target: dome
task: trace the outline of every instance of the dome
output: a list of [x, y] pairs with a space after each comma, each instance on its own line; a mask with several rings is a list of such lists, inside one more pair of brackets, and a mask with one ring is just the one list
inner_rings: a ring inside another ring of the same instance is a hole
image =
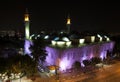
[[71, 42], [68, 37], [62, 36], [64, 37], [56, 37], [51, 41], [52, 43], [52, 45], [63, 46], [70, 46], [71, 44]]
[[70, 35], [70, 39], [79, 39], [79, 35], [75, 34], [71, 34], [73, 35]]
[[68, 37], [56, 37], [55, 36], [54, 41], [66, 41], [64, 42], [70, 41]]

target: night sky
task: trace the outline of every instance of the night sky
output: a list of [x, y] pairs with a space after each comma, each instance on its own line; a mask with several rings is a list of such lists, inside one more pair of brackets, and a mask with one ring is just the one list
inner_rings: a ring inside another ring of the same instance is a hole
[[71, 19], [71, 28], [72, 30], [81, 31], [97, 31], [116, 32], [120, 32], [120, 6], [118, 2], [101, 2], [103, 1], [99, 2], [81, 1], [77, 0], [80, 2], [71, 2], [74, 0], [67, 2], [58, 2], [60, 1], [52, 2], [41, 2], [33, 0], [8, 0], [10, 1], [5, 0], [4, 3], [2, 0], [0, 3], [0, 30], [4, 30], [11, 29], [19, 31], [23, 31], [24, 29], [24, 23], [23, 18], [24, 20], [24, 15], [26, 8], [28, 9], [30, 16], [30, 21], [31, 27], [30, 25], [31, 32], [38, 32], [41, 30], [62, 30], [66, 29], [66, 19], [68, 14], [70, 15]]

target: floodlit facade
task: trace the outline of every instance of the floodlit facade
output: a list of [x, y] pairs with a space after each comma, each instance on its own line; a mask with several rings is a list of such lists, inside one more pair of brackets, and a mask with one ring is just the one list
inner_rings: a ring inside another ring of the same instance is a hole
[[[95, 38], [96, 40], [95, 36], [91, 35], [89, 40], [90, 40], [89, 42], [91, 43], [87, 44], [89, 43], [85, 43], [85, 40], [89, 38], [84, 39], [86, 38], [82, 38], [78, 39], [78, 46], [77, 46], [73, 44], [72, 45], [72, 41], [66, 37], [65, 37], [67, 41], [63, 40], [65, 39], [59, 39], [61, 38], [57, 37], [53, 40], [51, 41], [51, 45], [46, 47], [46, 49], [48, 56], [46, 58], [46, 62], [45, 62], [47, 66], [54, 66], [52, 65], [58, 66], [60, 71], [64, 71], [68, 69], [71, 69], [75, 61], [79, 61], [83, 67], [84, 65], [82, 61], [88, 59], [86, 60], [90, 60], [93, 57], [100, 57], [101, 59], [106, 58], [108, 50], [109, 52], [113, 52], [112, 51], [114, 47], [114, 42], [107, 39], [108, 38], [107, 36], [105, 41], [104, 41], [99, 38], [98, 42], [95, 42]], [[69, 46], [66, 45], [68, 41], [69, 43], [70, 41]], [[102, 36], [101, 37], [102, 39]]]
[[94, 44], [78, 47], [64, 48], [65, 49], [61, 48], [58, 48], [47, 46], [46, 49], [48, 56], [46, 58], [46, 65], [49, 66], [54, 65], [59, 66], [59, 70], [62, 71], [72, 68], [72, 66], [75, 61], [79, 61], [83, 67], [84, 65], [82, 62], [82, 61], [87, 59], [88, 60], [92, 58], [93, 57], [99, 57], [103, 59], [104, 58], [106, 58], [107, 52], [108, 51], [112, 52], [114, 46], [114, 42], [107, 42], [105, 43]]

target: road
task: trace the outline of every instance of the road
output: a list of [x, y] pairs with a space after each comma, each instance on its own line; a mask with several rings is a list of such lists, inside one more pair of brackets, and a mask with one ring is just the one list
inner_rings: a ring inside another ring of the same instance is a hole
[[[91, 76], [94, 74], [88, 75], [85, 76], [89, 76], [88, 77], [82, 80], [77, 81], [80, 82], [120, 82], [120, 62], [118, 63], [112, 65], [112, 66], [104, 68], [102, 68], [97, 72], [93, 75], [95, 76]], [[73, 80], [73, 82], [74, 82], [74, 81]]]
[[85, 74], [81, 74], [77, 73], [76, 75], [72, 75], [68, 77], [62, 78], [61, 79], [62, 82], [120, 82], [120, 61], [115, 64], [104, 66], [104, 67], [99, 69], [99, 70], [91, 72]]
[[[99, 69], [99, 70], [87, 73], [86, 74], [78, 72], [74, 74], [71, 74], [71, 72], [68, 76], [65, 74], [61, 74], [59, 77], [60, 81], [59, 82], [120, 82], [120, 61], [115, 64], [110, 65], [106, 66], [104, 66], [104, 67]], [[35, 77], [37, 78], [33, 81], [32, 81], [28, 79], [23, 79], [22, 77], [21, 82], [58, 82], [56, 79], [55, 77], [50, 77], [52, 78], [46, 77], [45, 78]], [[16, 80], [18, 81], [11, 81], [14, 82], [20, 82], [20, 80]]]
[[[110, 67], [103, 69], [101, 69], [98, 73], [97, 71], [96, 76], [91, 79], [90, 77], [86, 82], [120, 82], [120, 63], [116, 63], [118, 64], [115, 64]], [[83, 80], [83, 82], [84, 82], [84, 81]]]

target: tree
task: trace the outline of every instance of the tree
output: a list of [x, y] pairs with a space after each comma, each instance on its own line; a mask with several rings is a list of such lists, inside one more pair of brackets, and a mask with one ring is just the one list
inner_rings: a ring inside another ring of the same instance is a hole
[[92, 63], [88, 60], [83, 60], [83, 64], [86, 66], [92, 65], [90, 64]]
[[[1, 66], [0, 69], [3, 69], [1, 70], [0, 71], [0, 73], [3, 77], [4, 74], [4, 78], [1, 79], [5, 79], [5, 76], [7, 76], [9, 80], [12, 79], [13, 79], [17, 78], [15, 76], [18, 76], [14, 74], [18, 74], [21, 76], [22, 73], [21, 70], [19, 62], [18, 55], [17, 57], [15, 56], [11, 57], [5, 58], [1, 58], [2, 60], [0, 62]], [[13, 76], [14, 75], [14, 78]], [[12, 77], [13, 78], [11, 78], [11, 77]]]
[[34, 59], [32, 59], [27, 55], [26, 55], [22, 58], [21, 65], [22, 71], [25, 72], [25, 73], [28, 77], [33, 75], [37, 72], [36, 63], [36, 62], [32, 60]]
[[0, 58], [0, 73], [4, 73], [6, 70], [6, 68], [7, 64], [6, 66], [7, 62], [5, 58]]
[[32, 52], [33, 53], [31, 53], [33, 57], [36, 62], [37, 64], [39, 60], [42, 62], [44, 62], [46, 58], [47, 54], [46, 53], [45, 47], [45, 43], [44, 39], [40, 38], [38, 38], [38, 39], [33, 41], [33, 44], [30, 48]]
[[97, 57], [93, 57], [91, 60], [91, 63], [94, 65], [100, 63], [102, 61], [101, 58]]
[[[20, 77], [24, 75], [29, 76], [31, 76], [37, 72], [35, 61], [32, 60], [34, 59], [32, 59], [27, 55], [22, 55], [24, 56], [20, 55], [16, 55], [13, 57], [11, 57], [3, 59], [1, 58], [3, 60], [0, 60], [0, 72], [1, 74], [5, 74], [5, 76], [8, 76], [8, 79], [11, 79], [10, 76], [11, 78], [11, 74], [19, 74]], [[12, 79], [13, 79], [17, 78], [15, 77], [13, 78]]]
[[77, 69], [81, 68], [81, 63], [79, 61], [75, 61], [73, 64], [73, 68], [76, 68]]

